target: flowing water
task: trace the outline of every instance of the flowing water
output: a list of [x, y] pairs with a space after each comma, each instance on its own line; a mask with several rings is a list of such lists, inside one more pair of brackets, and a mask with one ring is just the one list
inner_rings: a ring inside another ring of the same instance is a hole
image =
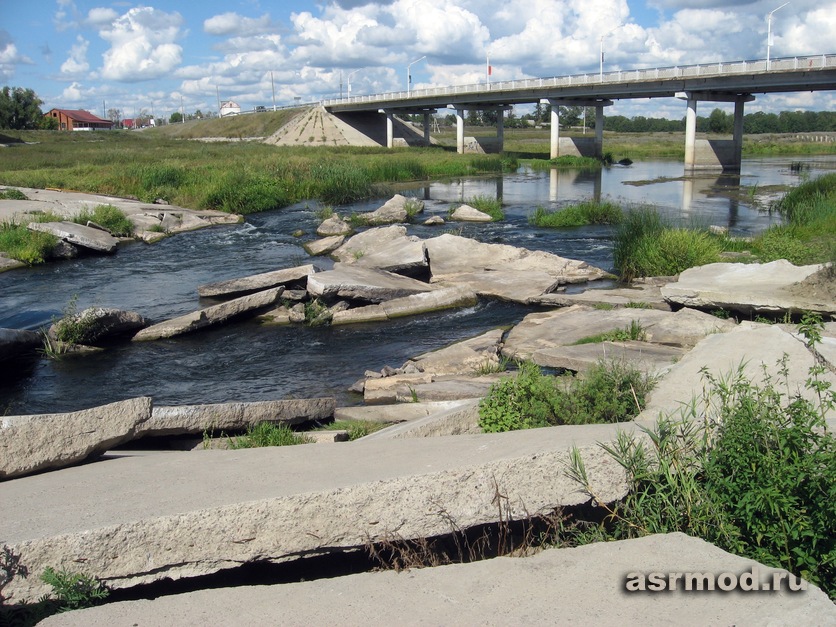
[[[0, 371], [0, 415], [69, 411], [142, 395], [151, 395], [159, 406], [335, 395], [341, 405], [362, 401], [345, 390], [367, 370], [401, 365], [410, 357], [499, 326], [517, 323], [531, 309], [487, 299], [475, 306], [381, 323], [329, 328], [265, 326], [251, 320], [169, 340], [119, 345], [96, 355], [55, 360], [39, 359], [10, 371]], [[684, 182], [679, 162], [646, 162], [594, 172], [563, 171], [535, 172], [525, 169], [501, 177], [461, 179], [413, 187], [403, 192], [426, 200], [425, 216], [446, 214], [451, 205], [478, 195], [501, 196], [507, 219], [492, 224], [449, 224], [443, 227], [409, 226], [409, 233], [428, 238], [450, 230], [482, 241], [504, 243], [580, 259], [610, 270], [612, 227], [584, 227], [554, 230], [532, 228], [526, 220], [537, 205], [552, 208], [591, 198], [609, 199], [628, 204], [653, 204], [671, 217], [697, 223], [727, 225], [733, 234], [750, 235], [765, 228], [777, 219], [752, 207], [752, 199], [738, 189], [799, 183], [801, 175], [790, 170], [790, 162], [805, 161], [804, 176], [836, 170], [836, 157], [745, 160], [740, 176], [709, 176]], [[312, 234], [318, 223], [313, 202], [248, 217], [243, 225], [210, 228], [171, 237], [152, 245], [133, 243], [121, 247], [115, 256], [83, 258], [0, 274], [0, 327], [37, 329], [61, 314], [75, 297], [78, 311], [91, 305], [135, 310], [154, 322], [184, 314], [210, 303], [198, 301], [198, 285], [312, 262], [323, 270], [332, 264], [325, 258], [310, 259], [292, 233], [299, 228]], [[343, 214], [371, 210], [383, 203], [379, 199], [337, 209]], [[628, 183], [651, 180], [658, 182], [642, 185]]]

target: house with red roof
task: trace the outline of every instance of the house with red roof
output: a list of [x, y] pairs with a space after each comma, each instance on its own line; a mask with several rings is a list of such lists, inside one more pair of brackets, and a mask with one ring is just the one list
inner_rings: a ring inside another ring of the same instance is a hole
[[103, 119], [83, 110], [68, 110], [55, 108], [43, 115], [58, 119], [58, 126], [59, 130], [69, 130], [73, 131], [86, 130], [111, 129], [114, 124], [112, 121]]

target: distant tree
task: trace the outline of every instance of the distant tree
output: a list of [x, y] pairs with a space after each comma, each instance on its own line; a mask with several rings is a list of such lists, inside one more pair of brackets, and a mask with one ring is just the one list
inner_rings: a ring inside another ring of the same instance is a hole
[[734, 117], [727, 114], [719, 108], [715, 108], [708, 117], [708, 132], [713, 133], [729, 133], [733, 132]]
[[39, 128], [43, 117], [43, 113], [40, 107], [43, 102], [32, 89], [26, 88], [5, 86], [0, 92], [0, 129], [26, 130]]
[[183, 121], [183, 117], [181, 113], [179, 112], [175, 112], [173, 113], [172, 113], [169, 119], [169, 123], [180, 123]]
[[41, 130], [58, 130], [59, 126], [58, 119], [53, 117], [44, 115], [40, 119], [37, 127]]
[[111, 108], [107, 110], [107, 118], [114, 123], [114, 125], [118, 126], [121, 120], [121, 110], [116, 108]]
[[582, 107], [578, 106], [560, 106], [559, 109], [560, 123], [561, 127], [565, 127], [567, 128], [580, 125], [582, 113]]

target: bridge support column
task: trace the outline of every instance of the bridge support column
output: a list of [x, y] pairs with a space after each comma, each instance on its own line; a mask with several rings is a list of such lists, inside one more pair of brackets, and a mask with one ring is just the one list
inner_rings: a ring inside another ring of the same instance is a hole
[[456, 109], [455, 118], [456, 118], [457, 138], [457, 154], [464, 154], [464, 147], [465, 117], [464, 119], [465, 109]]
[[[685, 149], [685, 161], [684, 166], [686, 173], [698, 170], [739, 170], [741, 164], [743, 132], [744, 104], [754, 100], [754, 96], [745, 93], [707, 92], [677, 92], [676, 97], [687, 101]], [[734, 123], [732, 140], [696, 139], [697, 101], [734, 102]]]
[[431, 142], [430, 133], [430, 112], [426, 110], [423, 114], [423, 134], [424, 142], [429, 146]]
[[595, 149], [596, 157], [601, 158], [603, 155], [603, 140], [604, 118], [604, 105], [597, 105], [595, 108]]
[[498, 149], [501, 153], [504, 148], [504, 113], [505, 109], [501, 107], [497, 111], [497, 135]]
[[555, 159], [559, 157], [559, 107], [557, 103], [553, 101], [548, 101], [551, 105], [550, 124], [550, 159]]
[[386, 121], [386, 134], [387, 148], [393, 148], [394, 144], [394, 114], [390, 111], [385, 111]]

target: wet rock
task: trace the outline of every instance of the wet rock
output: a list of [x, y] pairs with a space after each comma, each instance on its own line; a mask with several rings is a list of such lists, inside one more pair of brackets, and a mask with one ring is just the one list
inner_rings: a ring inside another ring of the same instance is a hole
[[50, 326], [47, 334], [53, 339], [59, 339], [60, 329], [72, 329], [71, 334], [74, 337], [62, 339], [71, 339], [73, 343], [93, 346], [131, 336], [148, 325], [148, 321], [138, 313], [114, 308], [94, 307], [88, 308], [77, 314], [66, 317]]
[[368, 253], [360, 255], [345, 262], [364, 267], [374, 268], [408, 276], [414, 276], [424, 274], [428, 271], [429, 266], [426, 249], [424, 242], [418, 238], [405, 236], [390, 241], [377, 246]]
[[309, 276], [316, 272], [313, 265], [308, 264], [290, 268], [277, 270], [250, 276], [204, 285], [198, 288], [199, 297], [233, 297], [281, 286], [287, 286], [291, 284], [305, 284]]
[[308, 254], [312, 256], [320, 256], [329, 254], [342, 246], [345, 241], [345, 236], [341, 235], [336, 235], [303, 243], [303, 247]]
[[415, 199], [409, 199], [397, 193], [395, 196], [379, 208], [371, 212], [359, 213], [358, 218], [364, 223], [370, 225], [392, 224], [406, 222], [408, 219], [410, 212], [418, 213], [422, 211], [424, 206], [423, 202]]
[[22, 358], [28, 358], [34, 356], [39, 349], [43, 347], [43, 341], [40, 334], [34, 331], [0, 328], [0, 363], [9, 362]]
[[392, 226], [372, 228], [357, 234], [348, 239], [345, 243], [333, 252], [332, 256], [338, 261], [350, 263], [367, 255], [373, 255], [375, 251], [385, 246], [390, 242], [406, 237], [407, 231], [406, 227], [398, 225], [390, 225]]
[[428, 226], [445, 225], [445, 220], [440, 216], [432, 216], [423, 222], [423, 225]]
[[317, 227], [316, 232], [320, 237], [343, 236], [350, 234], [353, 230], [350, 224], [344, 220], [338, 215], [335, 214], [325, 220]]
[[437, 287], [412, 279], [395, 274], [374, 269], [337, 263], [333, 270], [317, 273], [308, 278], [308, 292], [313, 298], [337, 299], [337, 298], [377, 303], [413, 294], [434, 291]]

